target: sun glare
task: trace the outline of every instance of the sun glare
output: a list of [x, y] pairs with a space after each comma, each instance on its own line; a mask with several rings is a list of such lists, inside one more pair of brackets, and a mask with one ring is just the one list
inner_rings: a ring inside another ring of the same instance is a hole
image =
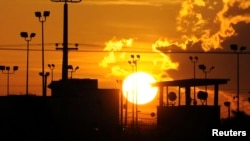
[[128, 99], [129, 102], [137, 104], [145, 104], [150, 102], [154, 99], [156, 95], [158, 90], [157, 87], [153, 87], [150, 85], [156, 81], [153, 76], [147, 73], [143, 72], [137, 72], [128, 76], [124, 81], [122, 86], [123, 92], [124, 97]]

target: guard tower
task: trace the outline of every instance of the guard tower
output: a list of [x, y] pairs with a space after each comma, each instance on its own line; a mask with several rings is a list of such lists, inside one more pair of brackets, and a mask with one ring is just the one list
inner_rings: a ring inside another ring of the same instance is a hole
[[[181, 80], [167, 81], [157, 82], [152, 85], [159, 88], [159, 104], [157, 107], [157, 126], [162, 129], [166, 131], [172, 135], [181, 136], [181, 135], [188, 136], [195, 136], [199, 135], [203, 137], [205, 133], [206, 134], [211, 133], [211, 128], [215, 128], [219, 126], [220, 122], [220, 105], [218, 104], [219, 96], [219, 85], [228, 83], [229, 79], [185, 79]], [[213, 97], [213, 104], [207, 105], [208, 92], [202, 91], [198, 91], [197, 97], [201, 102], [197, 104], [192, 104], [195, 98], [191, 98], [191, 87], [209, 86], [207, 85], [214, 86], [214, 95], [208, 95]], [[170, 91], [169, 93], [169, 87], [176, 87], [178, 92]], [[183, 89], [186, 91], [181, 93], [181, 89]]]

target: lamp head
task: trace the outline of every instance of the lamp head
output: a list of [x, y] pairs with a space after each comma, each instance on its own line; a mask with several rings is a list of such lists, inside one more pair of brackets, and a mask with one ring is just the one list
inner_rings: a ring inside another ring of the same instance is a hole
[[72, 65], [68, 65], [68, 69], [71, 69], [72, 71], [73, 67]]
[[47, 72], [45, 74], [46, 77], [50, 75], [49, 74], [51, 73]]
[[240, 51], [243, 51], [247, 49], [245, 48], [247, 47], [243, 46], [241, 48], [240, 46]]
[[216, 67], [212, 66], [210, 69], [210, 71], [214, 69]]
[[200, 64], [199, 66], [199, 70], [200, 69], [204, 71], [206, 70], [206, 66], [204, 64]]
[[137, 55], [137, 58], [140, 59], [140, 55]]
[[36, 34], [35, 33], [31, 33], [30, 35], [30, 39], [31, 38], [35, 37]]
[[1, 71], [5, 70], [5, 66], [0, 66], [0, 70], [3, 70]]
[[9, 71], [10, 69], [9, 65], [8, 67], [7, 65], [6, 70]]
[[44, 17], [48, 17], [50, 15], [50, 11], [44, 11], [43, 15]]
[[79, 69], [79, 66], [78, 66], [74, 69], [77, 70]]
[[35, 12], [35, 16], [39, 18], [40, 20], [41, 16], [41, 12], [37, 11]]
[[231, 103], [229, 101], [225, 101], [227, 102], [224, 102], [224, 105], [227, 107], [229, 107]]
[[231, 50], [236, 51], [238, 48], [239, 47], [235, 44], [231, 44], [230, 47]]
[[15, 71], [19, 70], [18, 69], [18, 66], [14, 66], [13, 69]]
[[21, 32], [20, 35], [21, 37], [26, 38], [28, 37], [28, 33], [26, 32]]

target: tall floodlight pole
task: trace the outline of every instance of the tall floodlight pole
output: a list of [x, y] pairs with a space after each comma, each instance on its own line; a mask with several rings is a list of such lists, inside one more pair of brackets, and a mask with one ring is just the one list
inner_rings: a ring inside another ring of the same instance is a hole
[[238, 46], [235, 44], [231, 44], [230, 47], [230, 49], [234, 51], [236, 53], [237, 57], [237, 112], [241, 111], [239, 109], [240, 98], [239, 95], [240, 95], [239, 92], [239, 75], [240, 77], [239, 72], [240, 74], [239, 69], [239, 54], [243, 52], [242, 51], [246, 50], [246, 47], [244, 46], [240, 47], [238, 52]]
[[122, 85], [123, 81], [121, 80], [116, 80], [117, 84], [118, 83], [120, 91], [119, 94], [120, 100], [119, 105], [120, 103], [120, 124], [122, 128], [123, 126], [123, 98]]
[[[137, 81], [137, 76], [136, 79], [136, 84], [135, 82], [136, 86], [133, 88], [137, 89], [135, 91], [135, 113], [136, 127], [138, 126], [138, 90], [137, 86], [138, 88]], [[131, 55], [131, 59], [133, 60], [129, 61], [128, 61], [131, 66], [133, 67], [133, 71], [136, 73], [137, 72], [137, 68], [138, 62], [140, 59], [140, 55]], [[133, 118], [133, 125], [134, 123], [134, 116]], [[134, 98], [134, 93], [133, 95], [133, 100]], [[134, 114], [134, 110], [133, 112], [132, 114]], [[134, 69], [135, 67], [135, 71]], [[132, 101], [134, 102], [134, 100]], [[132, 104], [134, 105], [134, 103]], [[132, 108], [134, 109], [134, 107]]]
[[194, 56], [190, 56], [189, 58], [193, 64], [194, 74], [193, 78], [194, 80], [194, 95], [193, 104], [196, 105], [197, 105], [196, 96], [196, 92], [195, 87], [196, 89], [196, 82], [195, 84], [196, 78], [195, 77], [196, 73], [196, 69], [194, 68], [196, 68], [196, 64], [198, 61], [198, 57], [196, 56], [192, 57]]
[[63, 32], [63, 53], [62, 70], [62, 79], [63, 81], [68, 79], [68, 4], [67, 4], [68, 2], [75, 3], [81, 2], [83, 0], [50, 0], [53, 2], [64, 2], [64, 11], [63, 30], [64, 34]]
[[42, 76], [42, 93], [43, 97], [46, 97], [47, 94], [46, 93], [45, 76], [44, 69], [44, 23], [46, 20], [46, 16], [47, 18], [50, 14], [50, 11], [44, 11], [43, 13], [43, 17], [41, 13], [41, 12], [36, 11], [35, 14], [35, 16], [39, 19], [39, 23], [40, 21], [42, 25], [42, 73], [40, 73], [38, 74]]
[[28, 97], [28, 86], [29, 84], [28, 79], [29, 73], [28, 75], [29, 71], [29, 42], [33, 39], [31, 38], [35, 37], [36, 34], [35, 33], [31, 33], [29, 36], [27, 32], [21, 32], [20, 35], [22, 37], [26, 40], [24, 41], [27, 41], [27, 56], [26, 71], [26, 94]]

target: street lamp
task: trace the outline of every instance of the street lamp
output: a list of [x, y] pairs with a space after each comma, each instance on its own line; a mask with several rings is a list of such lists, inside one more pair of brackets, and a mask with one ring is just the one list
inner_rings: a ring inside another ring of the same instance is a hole
[[29, 69], [28, 71], [29, 67], [29, 42], [33, 39], [31, 38], [35, 37], [36, 34], [34, 33], [30, 33], [30, 34], [29, 36], [27, 32], [20, 32], [20, 36], [25, 39], [26, 42], [27, 40], [27, 56], [26, 71], [26, 94], [28, 97], [28, 75]]
[[[40, 23], [41, 21], [42, 27], [42, 71], [43, 75], [42, 76], [46, 75], [44, 73], [44, 22], [45, 22], [47, 17], [50, 15], [50, 11], [44, 11], [43, 13], [43, 17], [41, 13], [42, 12], [37, 11], [36, 10], [35, 15], [39, 20]], [[46, 78], [42, 77], [42, 93], [45, 98], [46, 96], [46, 90], [45, 79]]]
[[53, 81], [53, 70], [55, 69], [55, 65], [53, 64], [48, 64], [48, 66], [51, 71], [51, 81]]
[[[128, 62], [132, 67], [132, 71], [136, 73], [137, 71], [138, 60], [139, 62], [140, 60], [140, 55], [131, 55], [130, 58], [131, 56], [131, 61], [128, 61]], [[136, 117], [135, 116], [136, 120], [136, 128], [138, 125], [138, 111], [137, 113], [138, 109], [138, 94], [137, 90], [138, 92], [137, 87], [137, 80], [136, 78], [136, 83], [135, 90], [136, 88], [135, 93], [136, 97], [135, 104], [136, 102], [135, 107], [136, 105], [135, 109]], [[132, 120], [133, 118], [132, 123], [134, 126], [134, 102], [132, 105]], [[133, 96], [133, 103], [134, 101], [134, 94]]]
[[63, 32], [63, 54], [62, 71], [62, 80], [64, 80], [68, 79], [68, 4], [67, 4], [68, 2], [75, 3], [81, 2], [83, 0], [50, 0], [53, 2], [64, 2], [64, 11], [63, 30], [64, 34]]
[[79, 66], [76, 66], [74, 69], [72, 65], [68, 65], [68, 69], [71, 74], [71, 80], [72, 78], [72, 73], [79, 69]]
[[194, 72], [194, 79], [193, 77], [194, 81], [194, 97], [193, 104], [196, 105], [197, 104], [195, 90], [196, 84], [195, 83], [195, 78], [196, 80], [195, 76], [196, 72], [195, 70], [197, 70], [195, 68], [196, 64], [198, 61], [198, 57], [196, 56], [192, 57], [194, 56], [190, 56], [189, 58], [193, 64]]
[[[201, 69], [203, 73], [204, 71], [205, 77], [206, 80], [207, 78], [207, 73], [210, 73], [214, 68], [214, 66], [211, 66], [207, 71], [207, 67], [203, 64], [200, 64], [199, 67], [200, 71]], [[205, 87], [205, 91], [207, 92], [207, 84]]]
[[7, 95], [9, 95], [9, 74], [14, 74], [16, 70], [17, 71], [18, 70], [18, 66], [13, 66], [13, 70], [11, 71], [10, 72], [10, 67], [8, 66], [0, 66], [0, 70], [1, 70], [3, 74], [7, 74]]
[[245, 46], [241, 46], [239, 49], [238, 46], [235, 44], [231, 44], [230, 47], [230, 49], [234, 51], [237, 55], [237, 112], [239, 112], [239, 101], [240, 103], [239, 94], [239, 72], [240, 74], [239, 69], [239, 54], [243, 52], [242, 51], [246, 50], [246, 47]]

